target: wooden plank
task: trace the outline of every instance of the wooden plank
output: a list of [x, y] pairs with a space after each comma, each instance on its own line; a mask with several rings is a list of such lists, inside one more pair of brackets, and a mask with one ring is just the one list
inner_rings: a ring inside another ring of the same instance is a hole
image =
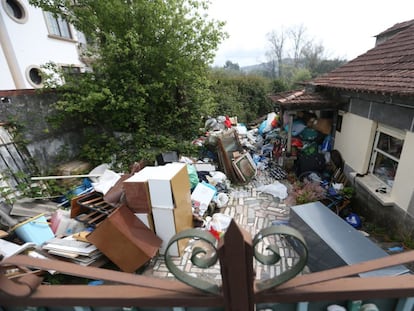
[[390, 298], [410, 297], [414, 295], [414, 275], [402, 275], [398, 276], [369, 277], [365, 278], [355, 277], [343, 278], [317, 283], [310, 285], [296, 287], [283, 290], [277, 288], [272, 291], [267, 292], [263, 292], [256, 294], [255, 299], [256, 303], [269, 302], [280, 302], [287, 303], [303, 301], [329, 301], [352, 300], [367, 300], [379, 298], [385, 299]]
[[253, 249], [250, 235], [242, 229], [232, 220], [227, 230], [223, 239], [221, 240], [218, 252], [220, 260], [223, 287], [223, 291], [225, 298], [225, 310], [254, 311], [253, 290], [253, 281], [254, 277], [253, 266]]
[[107, 285], [99, 286], [77, 285], [40, 285], [31, 296], [27, 297], [7, 296], [0, 294], [1, 306], [56, 306], [60, 307], [65, 306], [116, 306], [121, 307], [125, 306], [148, 307], [169, 307], [173, 306], [194, 307], [219, 307], [223, 306], [223, 297], [204, 293], [194, 289], [191, 293], [177, 292], [173, 284], [170, 289], [147, 288], [138, 286], [126, 285]]

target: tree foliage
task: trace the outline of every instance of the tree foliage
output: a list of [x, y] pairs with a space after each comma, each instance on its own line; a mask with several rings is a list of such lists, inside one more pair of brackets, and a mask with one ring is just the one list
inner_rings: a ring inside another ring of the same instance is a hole
[[[58, 87], [61, 97], [56, 106], [65, 116], [81, 120], [83, 124], [99, 129], [98, 133], [114, 139], [113, 132], [125, 132], [132, 135], [132, 141], [128, 140], [131, 148], [139, 149], [160, 144], [165, 140], [159, 137], [173, 137], [178, 141], [193, 137], [199, 127], [199, 121], [202, 113], [211, 103], [212, 98], [209, 87], [208, 72], [218, 45], [227, 36], [222, 30], [223, 22], [207, 19], [205, 14], [209, 1], [177, 0], [132, 1], [108, 0], [30, 0], [31, 4], [64, 17], [88, 38], [88, 53], [95, 57], [91, 65], [92, 70], [76, 76], [65, 76], [65, 84]], [[91, 137], [91, 145], [96, 137]], [[115, 138], [114, 143], [120, 142]]]
[[250, 74], [236, 73], [231, 70], [221, 69], [214, 69], [211, 74], [211, 90], [214, 95], [215, 103], [214, 110], [209, 114], [218, 115], [224, 115], [237, 116], [239, 122], [248, 123], [272, 111], [273, 107], [268, 96], [271, 89], [270, 79]]

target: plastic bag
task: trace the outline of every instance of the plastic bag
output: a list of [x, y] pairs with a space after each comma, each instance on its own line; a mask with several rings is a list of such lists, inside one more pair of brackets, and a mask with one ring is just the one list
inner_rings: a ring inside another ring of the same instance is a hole
[[278, 197], [282, 200], [286, 198], [287, 198], [288, 194], [287, 191], [287, 187], [283, 184], [277, 181], [272, 184], [264, 185], [257, 188], [258, 191], [270, 194], [275, 197]]
[[196, 168], [193, 165], [189, 164], [187, 166], [187, 172], [188, 172], [191, 189], [195, 188], [199, 182], [199, 180]]
[[229, 225], [232, 219], [231, 216], [226, 215], [221, 213], [216, 213], [211, 216], [206, 218], [206, 223], [205, 225], [207, 229], [211, 233], [218, 239], [223, 236]]
[[217, 183], [224, 183], [226, 181], [227, 177], [223, 172], [217, 171], [211, 171], [210, 174], [211, 175], [214, 182]]
[[223, 193], [218, 193], [214, 198], [214, 202], [215, 202], [218, 208], [222, 208], [226, 206], [229, 200], [229, 198], [227, 194]]

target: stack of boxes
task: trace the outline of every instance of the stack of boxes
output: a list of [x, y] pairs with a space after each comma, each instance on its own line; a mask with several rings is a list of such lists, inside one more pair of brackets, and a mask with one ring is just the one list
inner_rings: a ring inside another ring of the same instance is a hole
[[[193, 223], [190, 182], [186, 164], [177, 162], [155, 167], [146, 167], [123, 182], [126, 200], [129, 208], [133, 210], [136, 216], [142, 220], [151, 228], [162, 241], [160, 249], [160, 254], [164, 254], [169, 240], [177, 233], [183, 230], [193, 228]], [[183, 240], [170, 247], [170, 255], [175, 256], [180, 256], [187, 242]]]
[[[165, 254], [169, 240], [177, 233], [183, 230], [193, 228], [193, 222], [190, 182], [186, 164], [177, 162], [153, 167], [148, 166], [122, 181], [122, 188], [125, 200], [121, 200], [106, 218], [96, 224], [94, 230], [86, 236], [87, 240], [94, 245], [107, 257], [122, 270], [126, 272], [133, 272], [142, 266], [158, 253]], [[183, 240], [176, 243], [169, 248], [169, 254], [173, 256], [180, 256], [186, 245], [187, 241]], [[77, 217], [85, 211], [79, 205], [82, 197], [78, 197], [77, 200], [72, 200], [72, 212], [71, 217]]]

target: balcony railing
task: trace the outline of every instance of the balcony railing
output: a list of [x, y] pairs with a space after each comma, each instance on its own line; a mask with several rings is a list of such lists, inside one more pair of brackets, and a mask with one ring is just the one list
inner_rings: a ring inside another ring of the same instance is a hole
[[[104, 280], [104, 285], [99, 286], [79, 285], [47, 285], [42, 283], [42, 277], [29, 273], [17, 279], [9, 279], [0, 274], [0, 311], [17, 310], [29, 306], [35, 309], [43, 307], [47, 310], [58, 310], [62, 307], [73, 307], [85, 310], [98, 310], [102, 307], [110, 307], [115, 310], [213, 310], [326, 310], [327, 306], [335, 304], [346, 306], [353, 310], [359, 310], [358, 306], [365, 303], [373, 303], [381, 310], [393, 310], [404, 311], [413, 310], [414, 302], [414, 282], [414, 275], [410, 274], [382, 277], [357, 277], [359, 273], [407, 263], [414, 261], [414, 250], [348, 266], [307, 274], [299, 274], [306, 264], [307, 250], [303, 237], [293, 228], [285, 226], [273, 226], [262, 230], [253, 239], [232, 220], [225, 235], [217, 242], [214, 237], [207, 232], [195, 229], [183, 231], [171, 239], [169, 246], [181, 239], [194, 236], [208, 244], [214, 250], [213, 255], [206, 258], [206, 251], [200, 247], [193, 249], [192, 262], [202, 268], [209, 267], [219, 260], [222, 278], [220, 286], [203, 279], [187, 275], [175, 266], [167, 251], [165, 257], [168, 268], [176, 276], [176, 280], [163, 279], [93, 267], [85, 267], [61, 261], [40, 259], [24, 256], [9, 257], [0, 262], [2, 266], [12, 265], [43, 270], [55, 270], [61, 273], [83, 278]], [[264, 280], [256, 280], [253, 267], [253, 257], [265, 264], [274, 265], [280, 258], [276, 247], [266, 246], [266, 253], [261, 252], [257, 247], [263, 239], [272, 235], [281, 235], [295, 245], [299, 258], [289, 269], [274, 277]]]

